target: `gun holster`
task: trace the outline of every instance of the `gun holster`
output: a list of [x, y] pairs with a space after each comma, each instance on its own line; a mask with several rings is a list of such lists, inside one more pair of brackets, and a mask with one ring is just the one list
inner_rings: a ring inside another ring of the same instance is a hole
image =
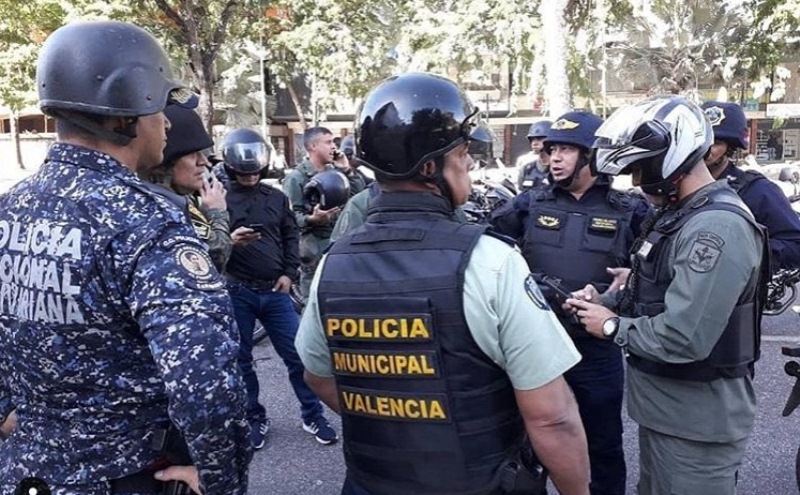
[[508, 461], [502, 468], [501, 481], [501, 488], [506, 495], [546, 495], [547, 475], [547, 471], [537, 459], [530, 444], [526, 442], [516, 459]]
[[132, 493], [150, 493], [154, 495], [193, 495], [191, 488], [185, 483], [177, 481], [170, 481], [164, 482], [156, 480], [153, 476], [156, 472], [172, 465], [193, 465], [187, 446], [181, 434], [174, 426], [170, 425], [169, 427], [156, 429], [151, 446], [153, 450], [159, 452], [159, 458], [155, 463], [141, 471], [125, 477], [109, 481], [111, 494]]

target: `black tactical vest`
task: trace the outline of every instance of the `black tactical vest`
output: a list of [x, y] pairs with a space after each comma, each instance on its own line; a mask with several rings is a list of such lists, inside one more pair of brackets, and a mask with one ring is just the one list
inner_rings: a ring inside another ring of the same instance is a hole
[[768, 180], [765, 176], [758, 172], [749, 170], [745, 171], [738, 168], [733, 164], [730, 164], [723, 175], [728, 180], [728, 184], [735, 190], [740, 197], [742, 197], [753, 183], [759, 180]]
[[523, 176], [520, 182], [520, 192], [530, 189], [540, 187], [548, 184], [548, 180], [549, 170], [541, 171], [537, 165], [538, 160], [536, 160], [524, 166], [523, 171]]
[[581, 289], [590, 282], [603, 293], [612, 280], [606, 271], [606, 267], [629, 266], [629, 252], [634, 239], [631, 224], [634, 211], [641, 200], [623, 192], [609, 189], [604, 201], [596, 201], [591, 204], [576, 203], [567, 197], [568, 192], [554, 191], [553, 187], [532, 192], [524, 235], [521, 241], [522, 253], [533, 273], [540, 273], [561, 279], [565, 288], [571, 291]]
[[[761, 233], [764, 247], [761, 270], [761, 280], [769, 274], [769, 258], [765, 235], [739, 197], [729, 188], [719, 188], [695, 198], [678, 210], [667, 213], [657, 221], [636, 253], [632, 278], [631, 289], [635, 292], [632, 310], [632, 316], [655, 316], [665, 311], [664, 299], [672, 278], [671, 267], [668, 260], [672, 239], [684, 224], [697, 213], [710, 210], [723, 210], [738, 214]], [[727, 326], [708, 358], [699, 362], [680, 364], [672, 364], [650, 361], [630, 353], [628, 363], [635, 368], [646, 373], [676, 379], [698, 381], [710, 381], [720, 378], [737, 378], [751, 373], [753, 363], [757, 360], [760, 343], [760, 320], [764, 294], [762, 290], [765, 285], [759, 282], [741, 296], [729, 319]]]
[[321, 317], [330, 348], [341, 408], [344, 436], [344, 451], [348, 472], [358, 484], [375, 494], [493, 494], [498, 488], [502, 467], [517, 453], [525, 431], [507, 375], [482, 352], [473, 339], [464, 316], [463, 299], [464, 273], [472, 250], [487, 227], [452, 222], [452, 209], [444, 199], [428, 194], [406, 193], [383, 193], [373, 199], [366, 222], [358, 231], [337, 241], [330, 250], [321, 275], [318, 292]]

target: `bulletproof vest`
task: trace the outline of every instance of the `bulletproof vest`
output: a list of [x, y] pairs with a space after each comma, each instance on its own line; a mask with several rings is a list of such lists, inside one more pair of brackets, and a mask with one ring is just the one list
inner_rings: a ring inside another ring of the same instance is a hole
[[452, 209], [444, 199], [427, 193], [382, 193], [373, 199], [366, 222], [359, 231], [336, 242], [331, 248], [321, 274], [318, 296], [321, 318], [330, 349], [341, 409], [344, 437], [343, 448], [349, 475], [369, 492], [384, 494], [491, 494], [498, 488], [501, 469], [517, 453], [525, 431], [508, 377], [475, 343], [465, 320], [463, 304], [464, 275], [470, 254], [487, 227], [452, 222]]
[[629, 251], [633, 236], [630, 226], [634, 212], [639, 200], [626, 193], [609, 189], [604, 201], [596, 201], [592, 203], [577, 203], [567, 196], [569, 192], [557, 192], [552, 187], [532, 192], [525, 230], [521, 242], [522, 253], [533, 273], [540, 273], [561, 279], [565, 288], [571, 291], [580, 289], [590, 282], [602, 293], [613, 280], [606, 271], [606, 267], [629, 266]]
[[728, 183], [737, 193], [741, 198], [745, 194], [752, 184], [759, 180], [766, 180], [765, 176], [758, 172], [749, 170], [745, 171], [738, 168], [734, 164], [730, 164], [723, 175], [727, 177]]
[[188, 198], [187, 203], [189, 218], [197, 236], [202, 240], [206, 242], [210, 240], [212, 235], [212, 228], [211, 223], [199, 207], [199, 202], [197, 198], [193, 196]]
[[523, 175], [520, 185], [520, 192], [533, 188], [537, 188], [547, 184], [549, 172], [547, 170], [543, 171], [536, 166], [537, 161], [534, 161], [524, 166]]
[[[676, 211], [668, 212], [656, 222], [634, 255], [634, 264], [630, 289], [634, 292], [632, 306], [632, 316], [655, 316], [667, 310], [664, 301], [667, 290], [672, 280], [672, 269], [668, 260], [671, 244], [675, 235], [687, 221], [700, 212], [712, 210], [723, 210], [733, 212], [745, 219], [761, 233], [764, 248], [759, 281], [768, 281], [769, 273], [769, 257], [766, 236], [738, 196], [731, 189], [723, 188], [713, 190], [692, 200], [689, 204]], [[707, 359], [697, 362], [681, 364], [672, 364], [650, 361], [631, 353], [628, 358], [629, 364], [642, 372], [674, 379], [697, 381], [710, 381], [720, 378], [737, 378], [751, 373], [753, 363], [757, 360], [759, 351], [761, 311], [765, 298], [764, 283], [759, 283], [741, 295], [718, 342]], [[708, 260], [713, 260], [713, 256], [699, 248], [698, 256], [706, 255]]]

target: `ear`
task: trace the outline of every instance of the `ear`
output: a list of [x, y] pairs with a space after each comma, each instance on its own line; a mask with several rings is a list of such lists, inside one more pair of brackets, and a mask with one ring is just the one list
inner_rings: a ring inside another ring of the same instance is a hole
[[436, 171], [436, 165], [433, 160], [429, 160], [419, 168], [419, 174], [427, 178], [431, 178], [435, 175]]

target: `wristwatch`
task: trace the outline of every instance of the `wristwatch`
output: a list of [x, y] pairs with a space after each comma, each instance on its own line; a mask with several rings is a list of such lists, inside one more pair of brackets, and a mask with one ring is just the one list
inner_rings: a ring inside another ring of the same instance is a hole
[[616, 335], [619, 329], [620, 317], [610, 317], [603, 322], [602, 328], [602, 332], [605, 338], [609, 339], [613, 339]]

